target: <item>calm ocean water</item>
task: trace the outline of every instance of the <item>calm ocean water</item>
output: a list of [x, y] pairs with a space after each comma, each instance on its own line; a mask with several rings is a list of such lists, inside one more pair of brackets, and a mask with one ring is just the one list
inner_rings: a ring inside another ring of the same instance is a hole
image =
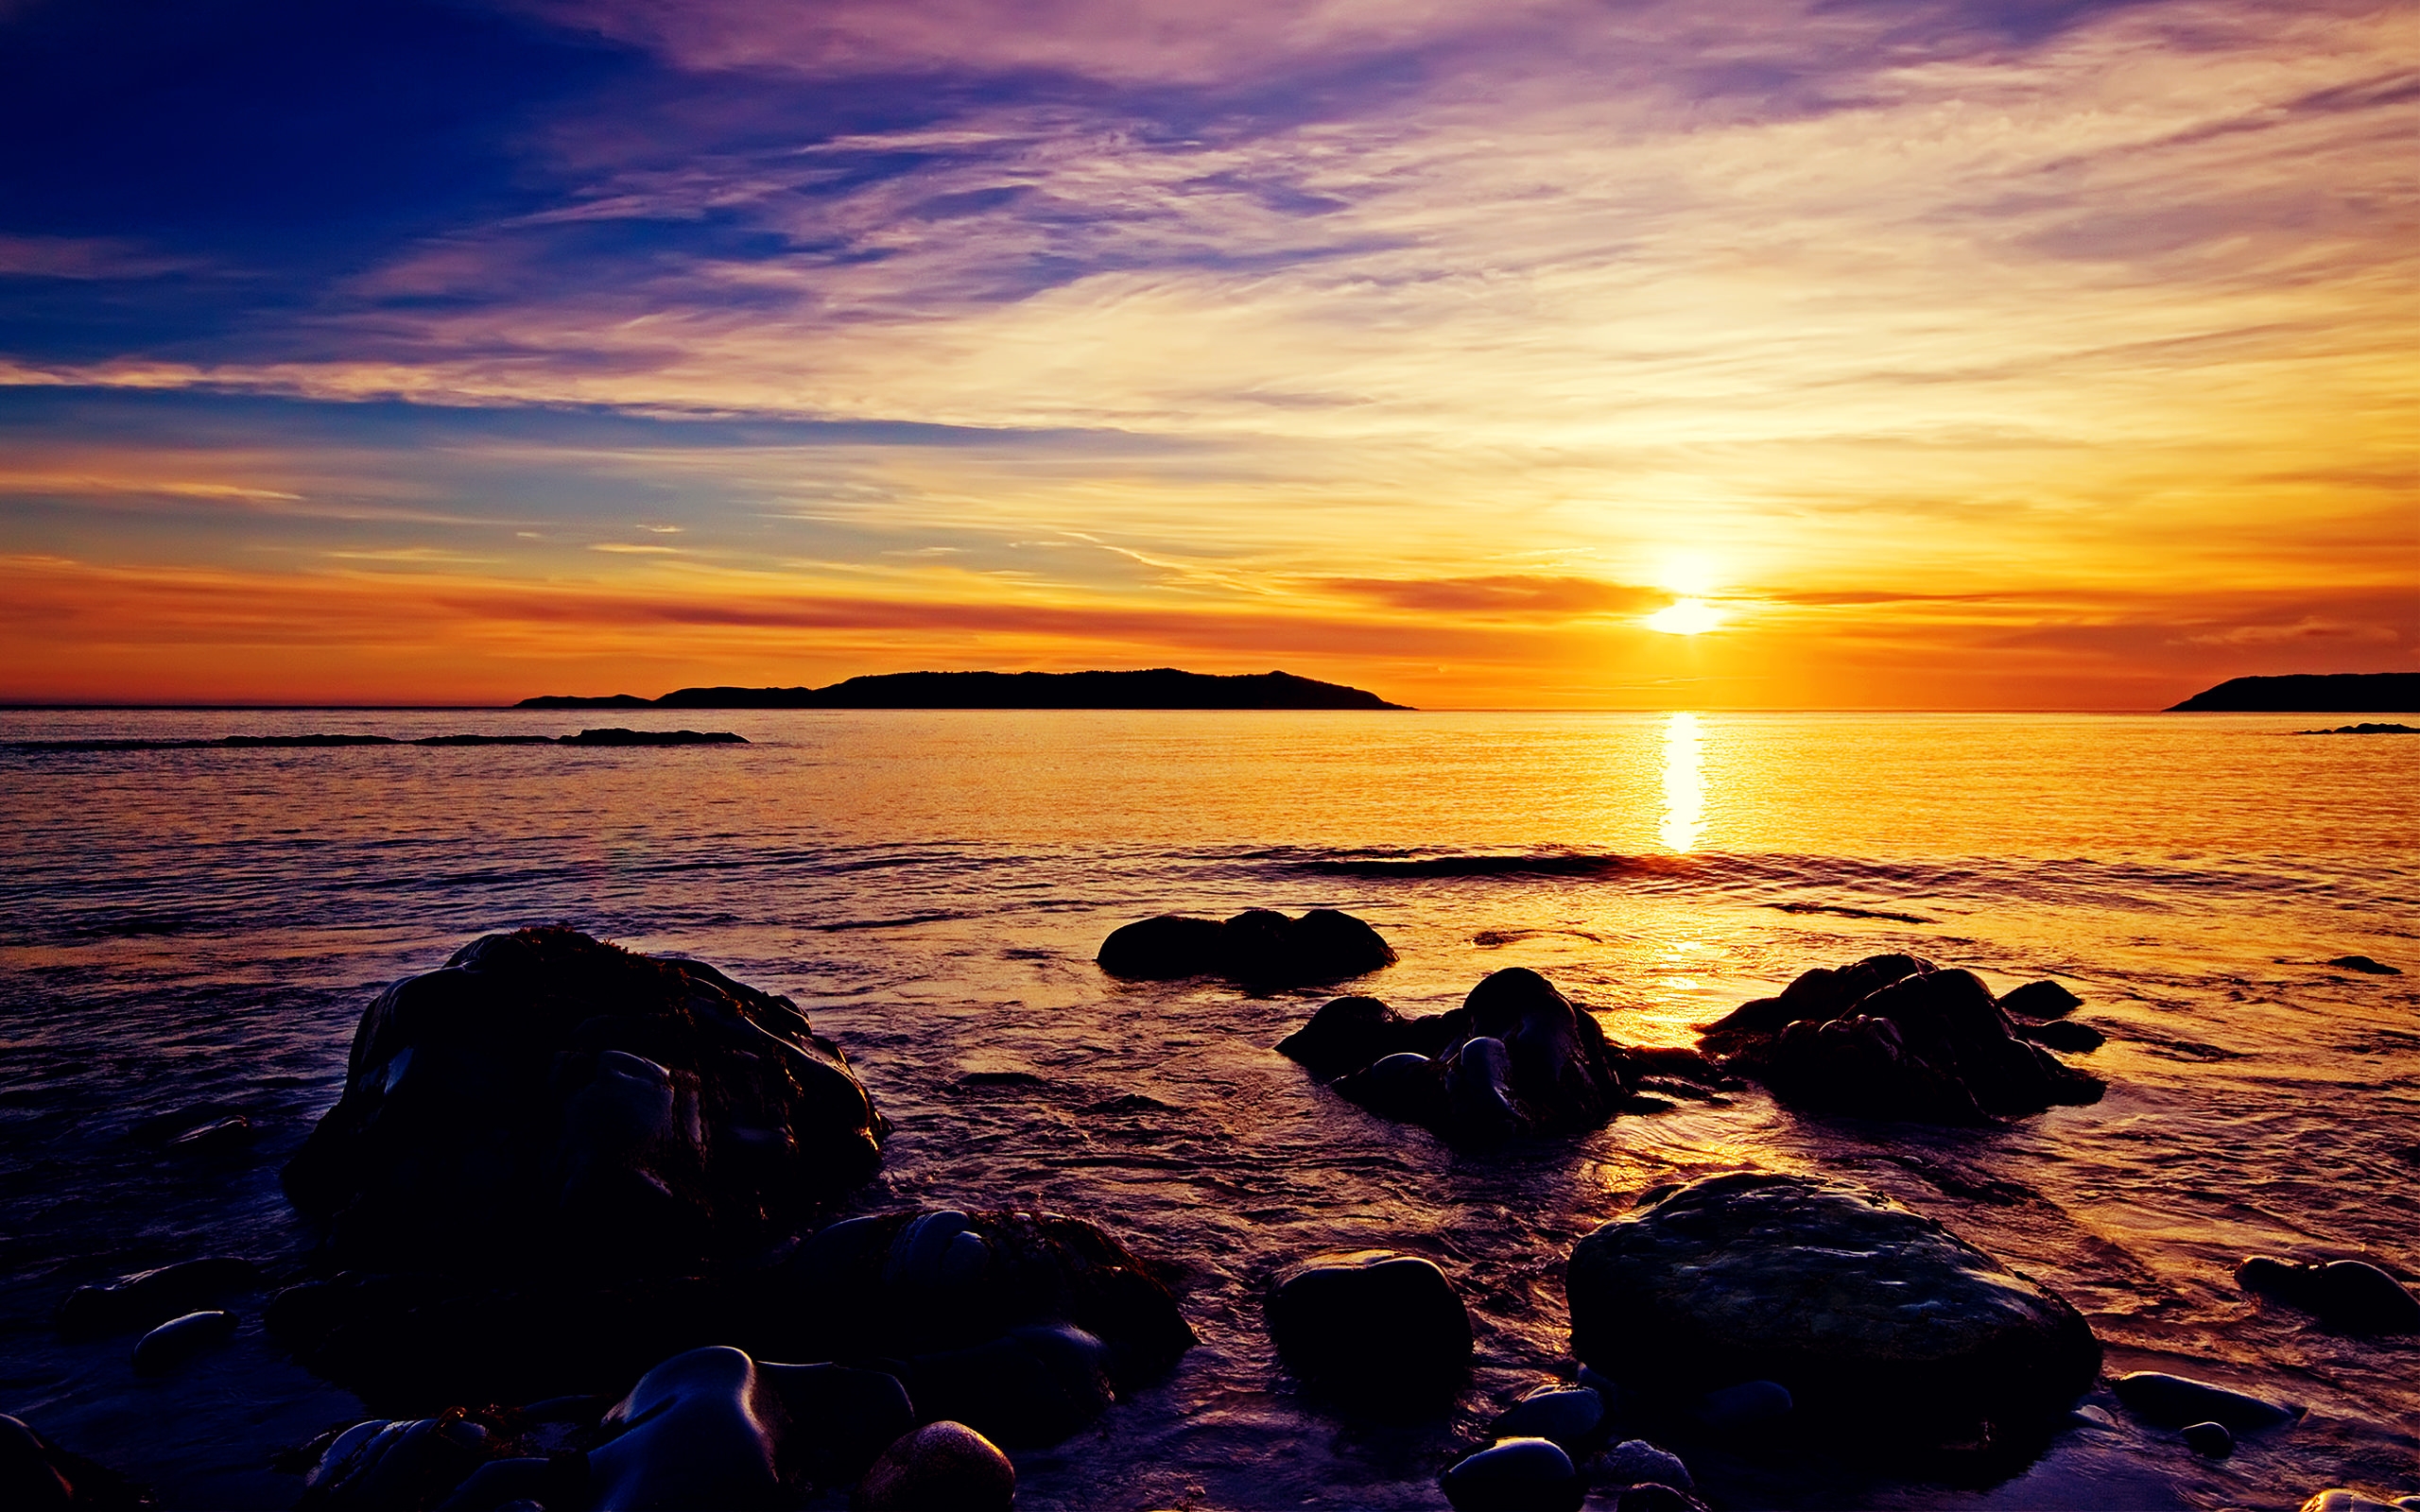
[[[1651, 1183], [1743, 1166], [1838, 1174], [1889, 1192], [2066, 1293], [2104, 1340], [2110, 1370], [2171, 1368], [2311, 1404], [2308, 1419], [2214, 1465], [2127, 1419], [2070, 1434], [2027, 1475], [1981, 1491], [1709, 1462], [1699, 1467], [1720, 1506], [2290, 1506], [2327, 1484], [2420, 1490], [2420, 1340], [2358, 1342], [2244, 1298], [2228, 1273], [2251, 1252], [2361, 1257], [2420, 1270], [2420, 737], [2294, 737], [2314, 716], [367, 712], [0, 713], [0, 741], [304, 731], [561, 733], [596, 723], [736, 730], [755, 744], [724, 748], [443, 747], [0, 753], [0, 1409], [158, 1487], [167, 1506], [286, 1505], [300, 1487], [266, 1462], [359, 1408], [280, 1357], [250, 1311], [236, 1345], [165, 1381], [132, 1377], [125, 1340], [62, 1344], [46, 1315], [71, 1286], [205, 1252], [290, 1257], [308, 1240], [277, 1192], [275, 1170], [338, 1092], [351, 1028], [374, 992], [489, 930], [566, 921], [643, 950], [688, 953], [799, 1002], [847, 1051], [897, 1130], [860, 1206], [1039, 1204], [1093, 1217], [1188, 1273], [1185, 1306], [1203, 1340], [1173, 1376], [1056, 1451], [1019, 1457], [1024, 1506], [1442, 1506], [1432, 1477], [1464, 1435], [1569, 1360], [1560, 1269], [1572, 1242]], [[1730, 1106], [1624, 1118], [1583, 1141], [1470, 1157], [1342, 1103], [1270, 1048], [1330, 992], [1249, 996], [1223, 984], [1115, 984], [1090, 963], [1109, 929], [1148, 913], [1342, 906], [1374, 921], [1404, 960], [1357, 987], [1416, 1012], [1452, 1005], [1489, 970], [1536, 967], [1631, 1042], [1663, 1044], [1808, 968], [1900, 948], [1978, 971], [1997, 987], [2056, 973], [2112, 1040], [2084, 1062], [2111, 1081], [2106, 1100], [1986, 1131], [1874, 1126], [1799, 1117], [1749, 1091]], [[1438, 1257], [1473, 1302], [1481, 1361], [1455, 1418], [1425, 1430], [1347, 1431], [1286, 1390], [1262, 1328], [1258, 1290], [1278, 1264], [1311, 1250], [1384, 1243]], [[142, 1138], [146, 1121], [204, 1104], [246, 1113], [263, 1131], [248, 1153], [180, 1160]], [[2370, 976], [2324, 964], [2352, 953], [2411, 973]], [[1040, 1088], [963, 1078], [1028, 1071]]]

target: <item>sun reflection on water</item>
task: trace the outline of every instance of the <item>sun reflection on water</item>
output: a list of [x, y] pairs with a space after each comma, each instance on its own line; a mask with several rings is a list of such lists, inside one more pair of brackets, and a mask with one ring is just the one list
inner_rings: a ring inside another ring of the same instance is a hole
[[1681, 711], [1668, 715], [1664, 736], [1663, 775], [1665, 808], [1660, 833], [1665, 847], [1678, 854], [1695, 851], [1703, 824], [1705, 791], [1702, 762], [1702, 734], [1697, 714]]

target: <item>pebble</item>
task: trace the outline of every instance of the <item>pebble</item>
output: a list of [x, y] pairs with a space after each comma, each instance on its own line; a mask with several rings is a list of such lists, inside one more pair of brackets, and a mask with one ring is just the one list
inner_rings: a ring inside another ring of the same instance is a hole
[[1441, 1476], [1440, 1485], [1456, 1512], [1576, 1512], [1585, 1496], [1586, 1483], [1566, 1452], [1551, 1441], [1534, 1436], [1503, 1439], [1457, 1462]]
[[160, 1325], [143, 1336], [132, 1352], [132, 1366], [137, 1374], [155, 1375], [167, 1373], [205, 1349], [223, 1344], [233, 1335], [238, 1323], [234, 1314], [215, 1310], [190, 1313]]
[[2203, 1421], [2187, 1426], [2182, 1431], [2183, 1440], [2194, 1452], [2207, 1458], [2224, 1459], [2233, 1453], [2235, 1446], [2234, 1437], [2224, 1424], [2215, 1421]]

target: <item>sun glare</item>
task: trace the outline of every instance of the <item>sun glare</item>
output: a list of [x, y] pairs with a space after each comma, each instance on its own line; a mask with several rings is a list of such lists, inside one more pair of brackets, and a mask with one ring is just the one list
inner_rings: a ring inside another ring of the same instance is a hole
[[1715, 628], [1723, 621], [1720, 612], [1703, 599], [1684, 598], [1645, 618], [1644, 624], [1650, 628], [1665, 633], [1680, 635], [1696, 635]]

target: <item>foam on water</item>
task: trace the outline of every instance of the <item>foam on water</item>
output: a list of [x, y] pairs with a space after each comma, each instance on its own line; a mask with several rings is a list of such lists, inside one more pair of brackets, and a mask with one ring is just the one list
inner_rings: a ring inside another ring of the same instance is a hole
[[[235, 1346], [171, 1378], [133, 1377], [126, 1340], [62, 1343], [44, 1320], [72, 1285], [207, 1252], [291, 1257], [309, 1242], [276, 1191], [275, 1170], [337, 1093], [353, 1024], [371, 995], [483, 932], [550, 920], [704, 960], [800, 1002], [846, 1048], [898, 1130], [862, 1207], [1035, 1204], [1090, 1215], [1186, 1270], [1186, 1308], [1203, 1340], [1173, 1376], [1058, 1450], [1020, 1457], [1022, 1505], [1436, 1505], [1435, 1470], [1508, 1400], [1569, 1365], [1560, 1268], [1572, 1241], [1658, 1181], [1747, 1165], [1843, 1175], [1895, 1194], [2067, 1294], [2109, 1346], [2110, 1366], [2195, 1373], [2312, 1404], [2311, 1418], [2215, 1464], [2127, 1419], [2068, 1435], [2032, 1472], [1996, 1487], [1954, 1490], [1716, 1462], [1700, 1472], [1723, 1505], [2221, 1505], [2279, 1503], [2344, 1480], [2420, 1490], [2420, 1340], [2348, 1340], [2240, 1295], [2230, 1268], [2259, 1250], [2420, 1265], [2420, 934], [2413, 906], [2420, 745], [2280, 738], [2301, 716], [2045, 717], [804, 712], [717, 714], [749, 747], [602, 750], [544, 746], [0, 750], [0, 1408], [159, 1487], [170, 1506], [284, 1505], [298, 1490], [268, 1459], [358, 1408], [277, 1356], [250, 1313]], [[1108, 981], [1089, 960], [1110, 927], [1166, 908], [1222, 912], [1249, 905], [1347, 907], [1384, 930], [1404, 962], [1357, 986], [1416, 1012], [1447, 1005], [1496, 967], [1539, 968], [1633, 1043], [1686, 1044], [1693, 1027], [1812, 967], [1893, 948], [1976, 969], [1996, 987], [2058, 973], [2112, 1041], [2087, 1062], [2112, 1083], [2106, 1101], [1990, 1130], [1926, 1130], [1801, 1118], [1754, 1092], [1486, 1158], [1458, 1153], [1330, 1095], [1270, 1048], [1327, 994]], [[1303, 1252], [1383, 1243], [1432, 1255], [1459, 1278], [1479, 1326], [1479, 1369], [1452, 1419], [1425, 1428], [1352, 1428], [1300, 1400], [1274, 1363], [1258, 1309], [1268, 1276]], [[0, 714], [0, 740], [164, 740], [241, 733], [563, 734], [566, 715], [370, 712]], [[200, 1113], [246, 1115], [262, 1132], [249, 1149], [183, 1156], [159, 1133]], [[2354, 953], [2412, 971], [2375, 977], [2325, 964]]]

